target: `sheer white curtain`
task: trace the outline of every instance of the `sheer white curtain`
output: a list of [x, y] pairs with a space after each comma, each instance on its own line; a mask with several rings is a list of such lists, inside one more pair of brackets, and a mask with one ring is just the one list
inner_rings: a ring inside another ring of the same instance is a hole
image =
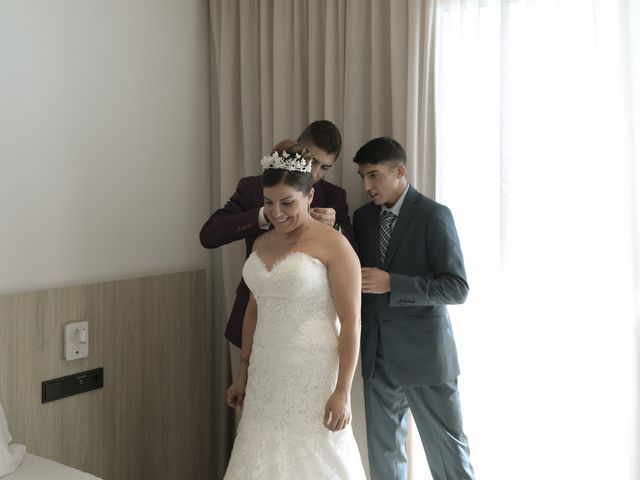
[[640, 179], [639, 168], [640, 97], [638, 36], [640, 13], [637, 1], [587, 0], [439, 0], [436, 99], [437, 139], [437, 198], [454, 211], [465, 254], [471, 291], [468, 303], [452, 310], [462, 366], [461, 393], [473, 464], [480, 479], [638, 479], [638, 444], [639, 273]]

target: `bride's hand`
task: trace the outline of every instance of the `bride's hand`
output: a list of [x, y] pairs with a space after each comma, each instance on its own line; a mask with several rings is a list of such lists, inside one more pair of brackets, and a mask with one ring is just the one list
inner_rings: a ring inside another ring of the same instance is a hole
[[237, 410], [241, 410], [242, 409], [245, 396], [247, 377], [242, 375], [238, 375], [226, 392], [226, 402], [228, 406]]
[[330, 431], [338, 431], [344, 429], [349, 424], [351, 417], [351, 411], [349, 393], [339, 391], [335, 390], [329, 398], [325, 407], [324, 424]]

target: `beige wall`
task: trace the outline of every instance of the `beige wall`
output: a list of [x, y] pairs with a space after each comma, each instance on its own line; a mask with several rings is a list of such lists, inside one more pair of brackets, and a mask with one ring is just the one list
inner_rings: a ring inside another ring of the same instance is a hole
[[0, 9], [0, 294], [202, 267], [210, 258], [198, 242], [198, 230], [210, 213], [209, 28], [206, 0], [155, 2], [148, 0], [1, 0]]

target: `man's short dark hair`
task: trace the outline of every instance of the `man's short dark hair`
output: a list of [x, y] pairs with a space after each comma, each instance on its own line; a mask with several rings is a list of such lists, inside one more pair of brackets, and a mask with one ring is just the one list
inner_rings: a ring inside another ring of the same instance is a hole
[[392, 162], [400, 162], [406, 165], [407, 161], [405, 150], [397, 141], [389, 137], [379, 137], [369, 141], [358, 150], [353, 160], [356, 164], [382, 164]]
[[330, 155], [335, 155], [336, 159], [341, 151], [341, 135], [337, 126], [330, 121], [326, 120], [318, 120], [309, 124], [299, 136], [297, 142], [304, 145], [313, 145]]

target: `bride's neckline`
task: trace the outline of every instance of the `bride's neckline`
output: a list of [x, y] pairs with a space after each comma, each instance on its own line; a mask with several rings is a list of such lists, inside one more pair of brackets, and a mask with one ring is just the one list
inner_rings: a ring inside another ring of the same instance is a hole
[[306, 252], [302, 251], [295, 251], [289, 252], [277, 258], [272, 264], [269, 268], [258, 252], [256, 250], [252, 251], [250, 256], [255, 256], [261, 264], [266, 272], [270, 273], [286, 260], [297, 255], [301, 255], [317, 263], [326, 268], [325, 264], [317, 258]]

